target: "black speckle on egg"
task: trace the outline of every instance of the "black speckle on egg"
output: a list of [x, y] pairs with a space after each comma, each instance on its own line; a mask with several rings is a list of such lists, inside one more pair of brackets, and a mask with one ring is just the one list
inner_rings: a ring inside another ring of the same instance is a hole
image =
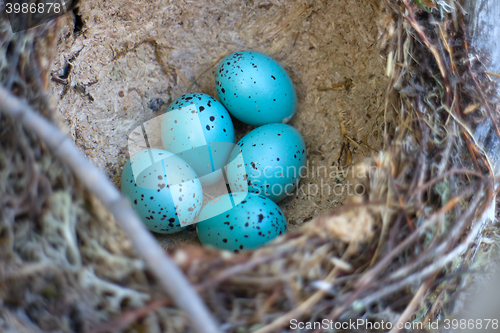
[[209, 130], [210, 130], [210, 126], [208, 125], [206, 125], [206, 129]]

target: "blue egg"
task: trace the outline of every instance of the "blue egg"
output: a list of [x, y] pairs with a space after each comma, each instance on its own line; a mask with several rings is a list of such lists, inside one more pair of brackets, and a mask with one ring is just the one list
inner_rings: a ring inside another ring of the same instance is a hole
[[182, 158], [194, 169], [203, 185], [210, 185], [222, 179], [222, 173], [221, 169], [226, 163], [229, 155], [234, 146], [234, 129], [230, 115], [222, 104], [214, 98], [206, 94], [200, 93], [189, 93], [178, 98], [171, 103], [163, 117], [161, 127], [161, 136], [164, 149], [176, 154]]
[[274, 202], [263, 196], [248, 192], [239, 192], [235, 193], [225, 194], [214, 199], [205, 205], [201, 210], [198, 221], [196, 225], [198, 236], [202, 244], [209, 245], [234, 252], [256, 248], [287, 232], [287, 225], [285, 217], [282, 211]]
[[301, 174], [305, 174], [306, 156], [306, 148], [303, 138], [297, 130], [288, 125], [275, 123], [261, 126], [251, 131], [238, 142], [231, 153], [227, 167], [227, 176], [228, 182], [233, 192], [247, 191], [259, 193], [277, 202], [292, 194], [300, 180]]
[[247, 124], [254, 126], [259, 126], [270, 123], [287, 123], [294, 115], [297, 105], [297, 98], [293, 83], [285, 69], [276, 61], [267, 55], [254, 51], [239, 51], [231, 54], [224, 58], [219, 65], [216, 72], [215, 82], [217, 95], [219, 99], [226, 108], [234, 117]]
[[178, 232], [186, 226], [195, 222], [197, 216], [201, 209], [203, 200], [203, 193], [201, 184], [195, 172], [184, 160], [172, 153], [161, 149], [145, 149], [135, 154], [126, 163], [123, 169], [121, 179], [121, 189], [123, 194], [131, 200], [133, 207], [150, 231], [168, 234]]

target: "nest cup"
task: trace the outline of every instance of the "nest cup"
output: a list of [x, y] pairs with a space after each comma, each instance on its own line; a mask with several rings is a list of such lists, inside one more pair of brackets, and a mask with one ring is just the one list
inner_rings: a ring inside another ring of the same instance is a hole
[[[71, 137], [81, 151], [118, 186], [121, 171], [129, 155], [129, 143], [146, 131], [148, 147], [162, 148], [157, 118], [175, 98], [187, 92], [202, 92], [215, 97], [214, 77], [218, 62], [229, 53], [246, 48], [273, 56], [288, 72], [297, 92], [298, 108], [290, 124], [302, 134], [308, 150], [306, 172], [293, 194], [279, 203], [289, 225], [289, 232], [262, 248], [236, 254], [200, 246], [193, 227], [173, 235], [155, 235], [157, 241], [174, 260], [201, 297], [223, 332], [274, 332], [305, 328], [318, 331], [357, 321], [356, 331], [392, 330], [414, 330], [404, 323], [421, 323], [423, 331], [432, 329], [435, 322], [451, 318], [461, 309], [463, 289], [483, 276], [471, 272], [490, 267], [498, 236], [494, 207], [496, 159], [484, 138], [500, 134], [497, 125], [496, 84], [484, 65], [484, 58], [472, 46], [465, 3], [457, 1], [334, 0], [329, 2], [272, 1], [172, 3], [128, 2], [115, 0], [106, 2], [82, 1], [76, 9], [56, 20], [23, 32], [13, 33], [5, 16], [1, 21], [1, 87], [21, 99]], [[133, 332], [196, 332], [194, 320], [176, 306], [177, 300], [167, 294], [127, 235], [96, 195], [54, 149], [26, 125], [27, 117], [10, 118], [4, 104], [0, 118], [0, 244], [4, 261], [0, 328], [4, 331]], [[238, 140], [253, 128], [233, 119]]]

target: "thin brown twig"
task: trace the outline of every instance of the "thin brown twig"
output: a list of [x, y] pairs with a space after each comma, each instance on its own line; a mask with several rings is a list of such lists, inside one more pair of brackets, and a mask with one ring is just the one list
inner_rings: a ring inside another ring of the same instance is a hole
[[[294, 318], [298, 318], [308, 311], [323, 298], [326, 293], [324, 290], [318, 290], [313, 294], [301, 303], [295, 308], [283, 315], [274, 320], [273, 322], [259, 329], [254, 333], [270, 333], [276, 331], [288, 323]], [[339, 272], [343, 270], [339, 265], [335, 265], [328, 275], [325, 279], [325, 281], [332, 283], [334, 282]], [[350, 243], [342, 256], [340, 260], [344, 261], [349, 253], [349, 249], [353, 243]]]
[[[387, 255], [382, 259], [369, 271], [365, 272], [361, 278], [355, 284], [356, 289], [351, 294], [346, 296], [341, 305], [334, 310], [328, 317], [328, 320], [335, 320], [357, 299], [365, 292], [366, 292], [382, 269], [385, 269], [390, 261], [405, 248], [418, 239], [423, 229], [437, 221], [439, 217], [446, 213], [459, 202], [459, 198], [469, 194], [472, 190], [472, 185], [462, 195], [454, 197], [450, 201], [423, 224], [420, 226], [407, 237], [395, 248]], [[421, 278], [426, 278], [449, 262], [464, 250], [464, 242], [462, 245], [454, 249], [451, 253], [446, 256], [444, 261], [441, 259], [427, 267], [424, 271], [414, 274], [401, 281], [390, 284], [386, 287], [371, 293], [360, 301], [365, 305], [371, 304], [376, 300], [381, 298], [391, 293], [398, 291]], [[474, 208], [482, 197], [478, 195], [470, 205]], [[465, 240], [468, 241], [467, 246], [470, 244], [470, 236]], [[471, 233], [477, 230], [477, 226]], [[434, 268], [430, 272], [429, 268]]]
[[359, 287], [366, 285], [369, 285], [376, 275], [377, 275], [387, 267], [388, 263], [392, 260], [404, 249], [417, 240], [422, 231], [428, 226], [433, 224], [442, 216], [446, 213], [464, 197], [464, 196], [469, 195], [472, 190], [472, 186], [461, 194], [453, 198], [443, 207], [430, 218], [421, 225], [400, 243], [391, 252], [386, 255], [371, 269], [369, 273], [365, 274], [361, 279], [357, 281], [356, 286]]
[[88, 333], [103, 333], [113, 331], [117, 331], [125, 329], [130, 325], [135, 322], [139, 319], [146, 316], [147, 314], [160, 308], [169, 305], [170, 300], [165, 298], [163, 299], [156, 300], [145, 306], [141, 308], [127, 311], [110, 321], [98, 326], [93, 329], [89, 330]]
[[[433, 315], [434, 315], [436, 310], [437, 310], [440, 303], [445, 293], [446, 287], [440, 291], [438, 295], [434, 301], [430, 310], [422, 322], [426, 323], [427, 322], [428, 322]], [[417, 333], [423, 332], [423, 329], [418, 332]]]
[[196, 288], [199, 291], [205, 290], [211, 288], [220, 283], [232, 277], [233, 276], [243, 272], [248, 271], [255, 267], [259, 265], [275, 259], [278, 257], [294, 250], [293, 248], [287, 248], [280, 251], [279, 250], [274, 252], [270, 255], [255, 258], [247, 262], [238, 265], [232, 266], [219, 272], [216, 276], [197, 285]]
[[485, 74], [487, 74], [493, 76], [497, 78], [500, 78], [500, 74], [495, 73], [486, 71]]
[[[461, 234], [461, 232], [472, 220], [474, 213], [476, 213], [477, 206], [480, 202], [481, 196], [477, 196], [453, 227], [447, 234], [444, 242], [443, 242], [438, 246], [434, 248], [429, 248], [425, 251], [421, 253], [417, 260], [402, 267], [392, 273], [385, 281], [386, 282], [392, 281], [402, 277], [410, 275], [411, 272], [416, 271], [419, 267], [419, 265], [432, 257], [437, 257], [441, 255], [451, 248], [451, 245], [458, 239]], [[484, 191], [479, 191], [477, 192], [481, 193]]]
[[463, 241], [448, 254], [438, 259], [430, 265], [426, 267], [422, 270], [414, 274], [409, 276], [398, 282], [389, 285], [373, 293], [372, 293], [359, 301], [366, 306], [368, 306], [378, 300], [388, 295], [404, 288], [418, 281], [429, 277], [443, 268], [464, 252], [472, 244], [473, 240], [481, 228], [480, 222], [474, 226], [465, 240]]
[[428, 288], [432, 282], [433, 278], [429, 278], [426, 282], [422, 283], [420, 287], [406, 308], [397, 321], [398, 325], [394, 325], [389, 333], [399, 333], [403, 328], [405, 323], [407, 322], [414, 312], [416, 308], [422, 300], [423, 297], [428, 290]]
[[35, 111], [25, 102], [20, 100], [4, 88], [0, 86], [0, 111], [20, 122], [28, 129], [34, 132], [52, 150], [55, 155], [69, 167], [82, 182], [90, 192], [94, 194], [112, 214], [117, 222], [124, 230], [135, 246], [138, 253], [158, 279], [163, 288], [168, 292], [177, 306], [188, 314], [196, 331], [201, 333], [212, 332], [220, 332], [218, 326], [204, 303], [193, 287], [187, 280], [180, 269], [167, 255], [144, 225], [130, 205], [129, 201], [123, 197], [111, 182], [107, 176], [87, 159], [73, 142], [55, 126]]

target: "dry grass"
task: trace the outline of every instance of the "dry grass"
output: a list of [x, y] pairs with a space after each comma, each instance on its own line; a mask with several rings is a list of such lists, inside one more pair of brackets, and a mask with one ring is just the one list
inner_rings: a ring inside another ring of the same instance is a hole
[[[495, 199], [494, 165], [488, 143], [477, 131], [485, 123], [491, 136], [498, 135], [498, 111], [494, 101], [495, 86], [469, 42], [463, 14], [455, 0], [441, 1], [431, 9], [408, 1], [386, 0], [381, 2], [380, 47], [387, 62], [389, 81], [386, 97], [386, 113], [397, 112], [397, 127], [385, 135], [386, 149], [360, 162], [357, 167], [358, 175], [349, 181], [367, 189], [363, 196], [353, 196], [341, 207], [328, 214], [316, 217], [305, 226], [287, 234], [268, 246], [236, 255], [192, 245], [182, 246], [169, 252], [227, 332], [275, 332], [288, 328], [290, 319], [305, 321], [364, 319], [374, 321], [427, 321], [454, 315], [460, 304], [456, 295], [475, 278], [474, 271], [488, 266], [498, 235], [495, 214], [490, 205]], [[130, 242], [116, 226], [109, 214], [66, 165], [57, 160], [34, 133], [27, 132], [16, 120], [0, 115], [0, 242], [3, 264], [0, 273], [1, 314], [0, 327], [7, 332], [53, 330], [95, 332], [125, 329], [130, 332], [189, 332], [189, 320], [159, 288], [159, 284], [137, 256]], [[41, 70], [35, 59], [42, 53], [52, 56], [49, 48], [41, 49], [35, 45], [52, 45], [56, 25], [15, 36], [7, 33], [3, 20], [1, 50], [7, 59], [1, 66], [2, 84], [50, 119], [54, 119], [52, 108], [44, 91], [47, 69]], [[288, 29], [303, 12], [298, 11], [272, 32], [277, 35]], [[20, 43], [18, 64], [10, 67], [16, 43]]]

